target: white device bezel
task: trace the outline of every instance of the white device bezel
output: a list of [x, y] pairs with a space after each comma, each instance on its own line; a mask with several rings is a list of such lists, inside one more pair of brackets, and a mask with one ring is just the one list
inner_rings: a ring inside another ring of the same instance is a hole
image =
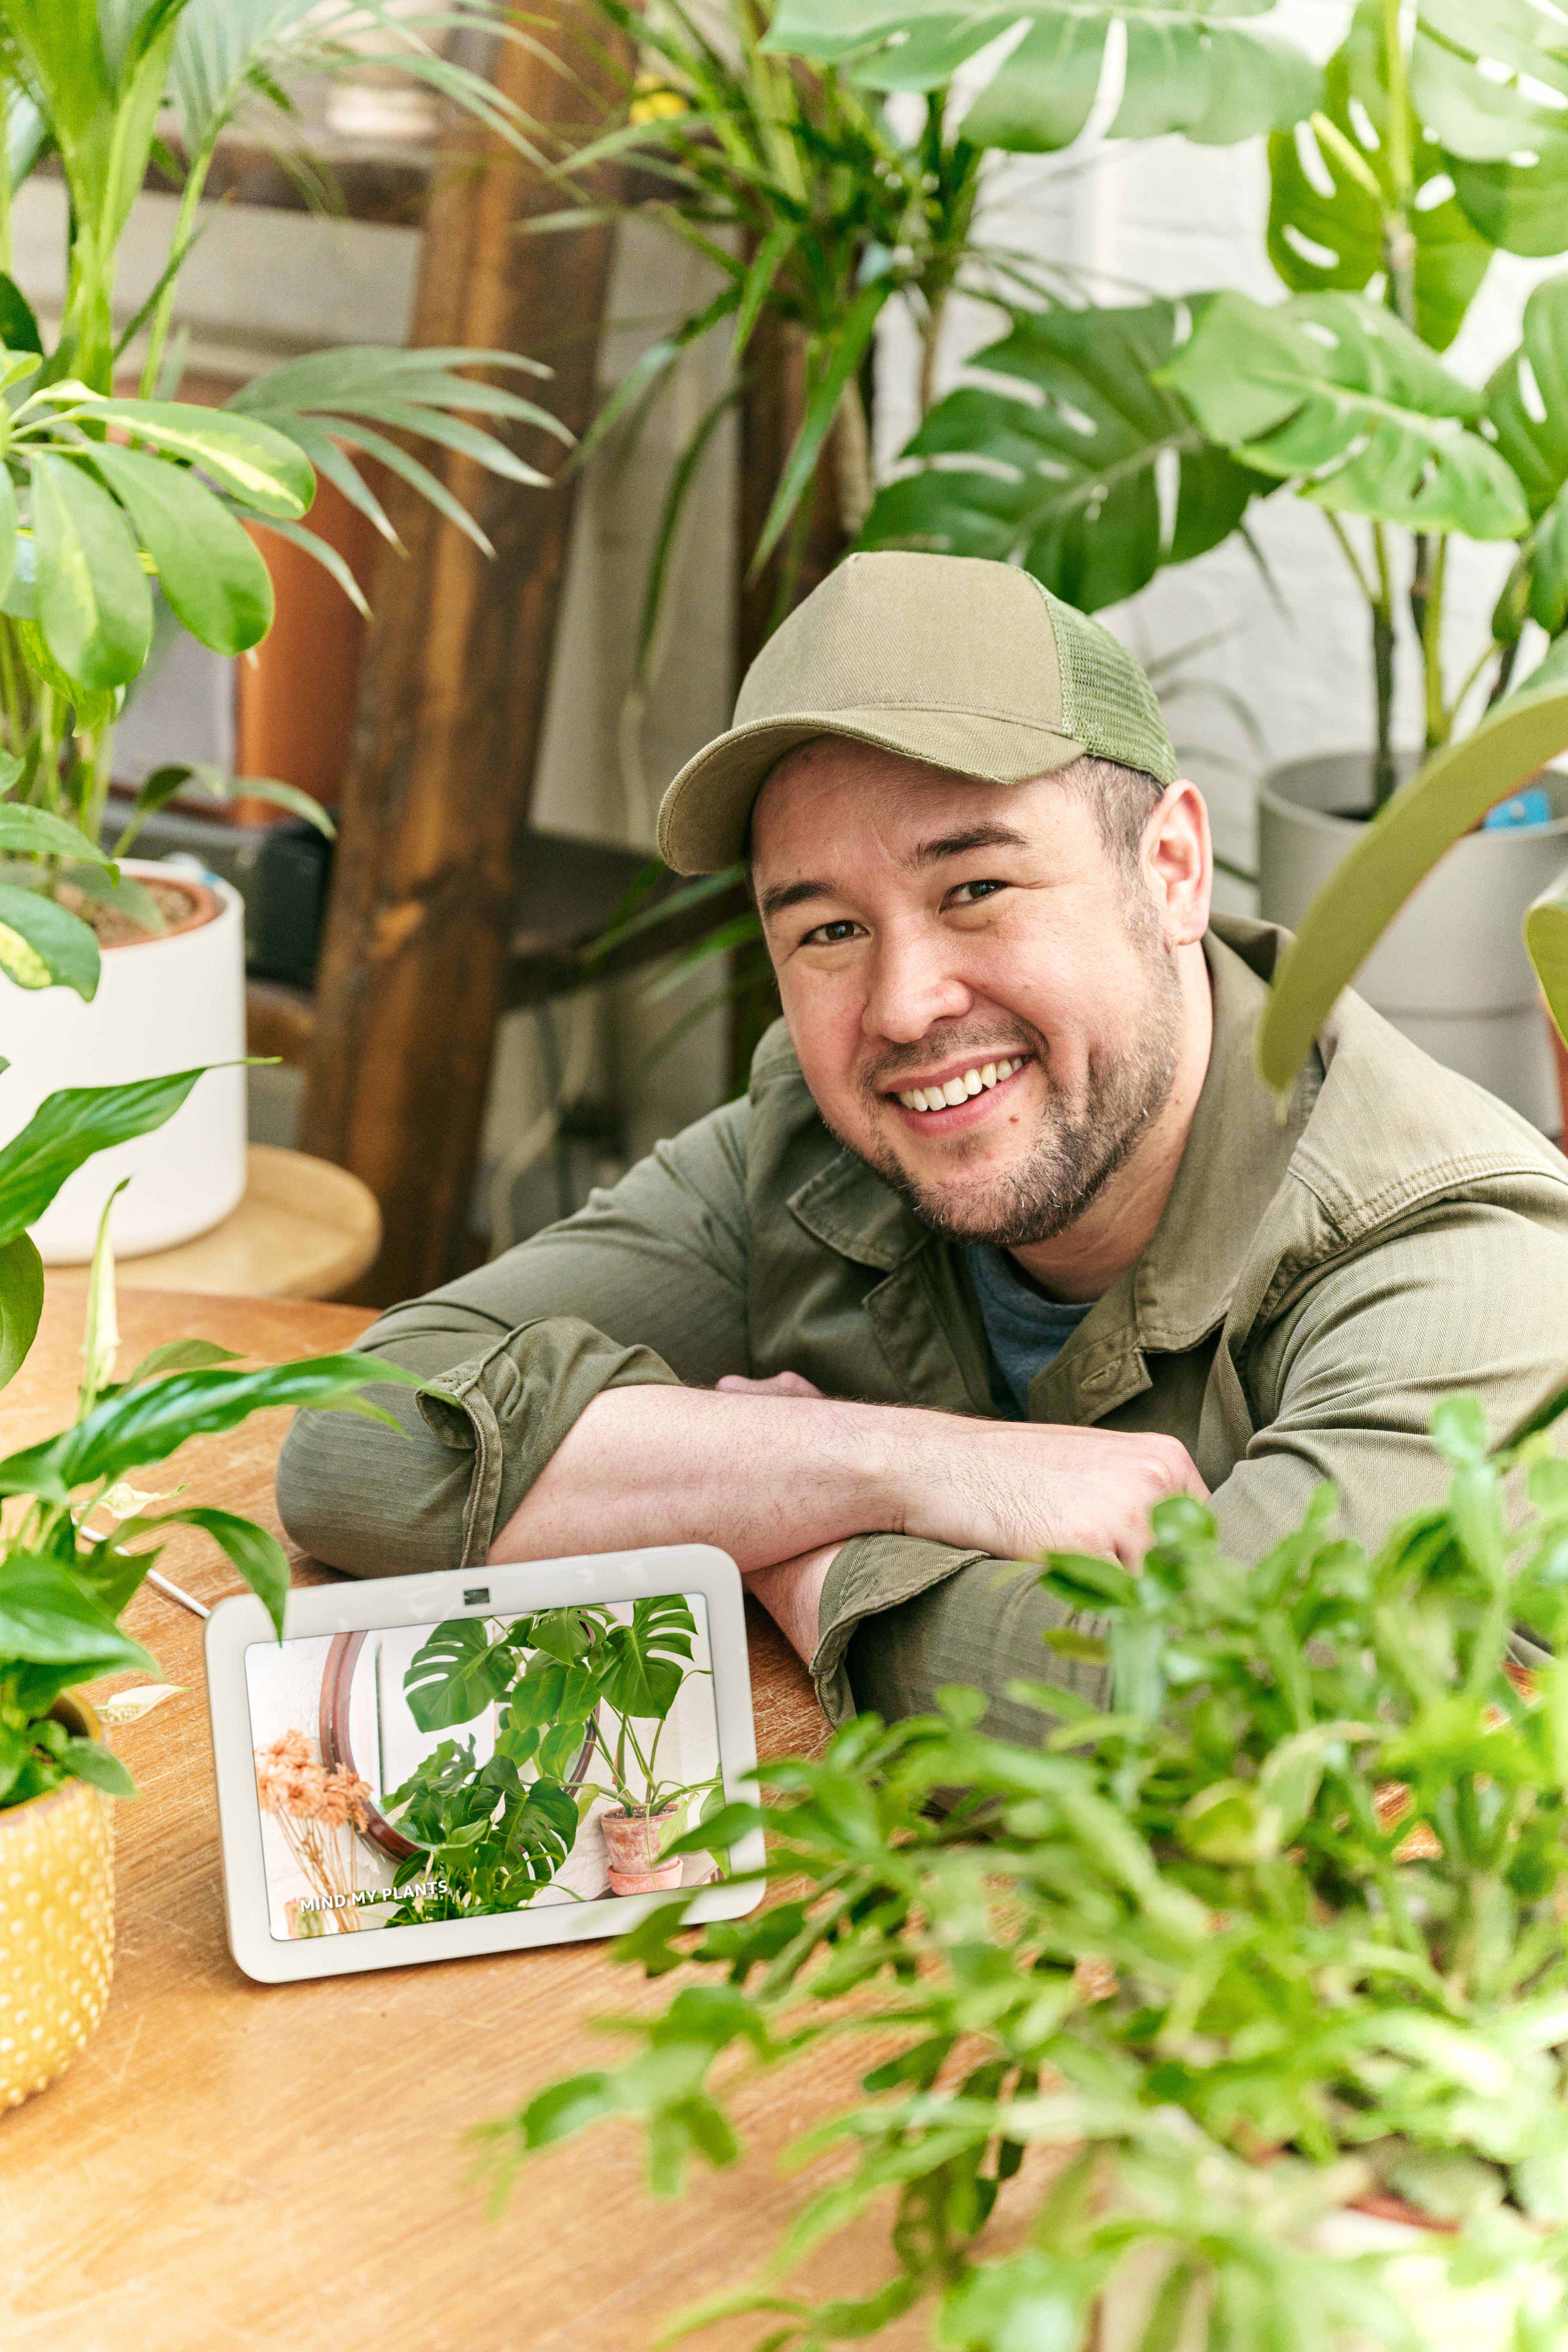
[[[271, 1935], [245, 1662], [246, 1649], [274, 1635], [262, 1601], [247, 1593], [220, 1601], [205, 1622], [205, 1646], [229, 1945], [239, 1969], [258, 1982], [278, 1983], [616, 1936], [633, 1928], [670, 1895], [633, 1895], [356, 1935], [280, 1940]], [[727, 1799], [753, 1794], [739, 1785], [756, 1761], [742, 1582], [732, 1559], [712, 1546], [681, 1545], [300, 1588], [289, 1594], [286, 1638], [402, 1627], [467, 1615], [504, 1615], [593, 1601], [623, 1601], [672, 1592], [699, 1593], [706, 1602], [722, 1780]], [[683, 1918], [693, 1923], [744, 1916], [762, 1900], [760, 1878], [710, 1885], [689, 1896]], [[731, 1849], [735, 1874], [759, 1872], [765, 1857], [762, 1832], [756, 1830]], [[482, 1589], [488, 1599], [470, 1601], [464, 1595]]]

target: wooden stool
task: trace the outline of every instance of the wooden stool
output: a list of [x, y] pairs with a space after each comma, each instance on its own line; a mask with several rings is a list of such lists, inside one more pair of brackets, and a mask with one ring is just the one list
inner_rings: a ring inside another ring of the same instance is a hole
[[219, 1224], [184, 1244], [150, 1255], [117, 1259], [116, 1273], [120, 1286], [291, 1299], [329, 1299], [356, 1281], [373, 1263], [381, 1244], [382, 1221], [375, 1197], [359, 1178], [334, 1164], [296, 1150], [254, 1144], [247, 1149], [248, 1180], [245, 1197]]

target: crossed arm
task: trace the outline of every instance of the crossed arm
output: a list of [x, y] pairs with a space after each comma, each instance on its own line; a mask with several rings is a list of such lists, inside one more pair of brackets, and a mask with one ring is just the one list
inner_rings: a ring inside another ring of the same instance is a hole
[[563, 1551], [705, 1539], [731, 1552], [752, 1591], [806, 1661], [816, 1654], [822, 1589], [838, 1548], [852, 1536], [883, 1531], [1008, 1559], [1063, 1548], [1112, 1555], [1136, 1566], [1149, 1540], [1149, 1511], [1167, 1494], [1206, 1492], [1181, 1444], [1164, 1435], [979, 1421], [942, 1412], [827, 1400], [797, 1374], [760, 1382], [726, 1375], [712, 1391], [669, 1386], [609, 1389], [587, 1405], [491, 1545], [492, 1560], [546, 1558]]

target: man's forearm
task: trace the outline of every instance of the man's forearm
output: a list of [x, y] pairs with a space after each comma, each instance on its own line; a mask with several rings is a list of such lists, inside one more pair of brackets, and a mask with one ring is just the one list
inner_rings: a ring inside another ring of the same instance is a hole
[[769, 1568], [867, 1530], [902, 1524], [897, 1461], [901, 1435], [888, 1424], [918, 1417], [895, 1409], [830, 1401], [639, 1386], [606, 1390], [586, 1408], [490, 1548], [491, 1560], [538, 1559], [566, 1553], [690, 1541], [709, 1541], [729, 1552], [744, 1573]]

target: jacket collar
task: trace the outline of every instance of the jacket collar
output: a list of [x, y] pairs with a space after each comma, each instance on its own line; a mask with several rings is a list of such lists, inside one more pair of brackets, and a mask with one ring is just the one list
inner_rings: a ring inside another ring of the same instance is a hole
[[[1321, 1076], [1314, 1058], [1282, 1123], [1253, 1065], [1253, 1034], [1284, 940], [1275, 926], [1216, 916], [1204, 942], [1214, 996], [1214, 1036], [1210, 1062], [1171, 1195], [1145, 1254], [1096, 1306], [1063, 1352], [1064, 1359], [1105, 1343], [1168, 1351], [1190, 1348], [1224, 1320], [1251, 1239], [1284, 1176]], [[808, 1234], [852, 1262], [889, 1274], [928, 1247], [945, 1247], [879, 1176], [842, 1149], [788, 1199], [789, 1211]]]

